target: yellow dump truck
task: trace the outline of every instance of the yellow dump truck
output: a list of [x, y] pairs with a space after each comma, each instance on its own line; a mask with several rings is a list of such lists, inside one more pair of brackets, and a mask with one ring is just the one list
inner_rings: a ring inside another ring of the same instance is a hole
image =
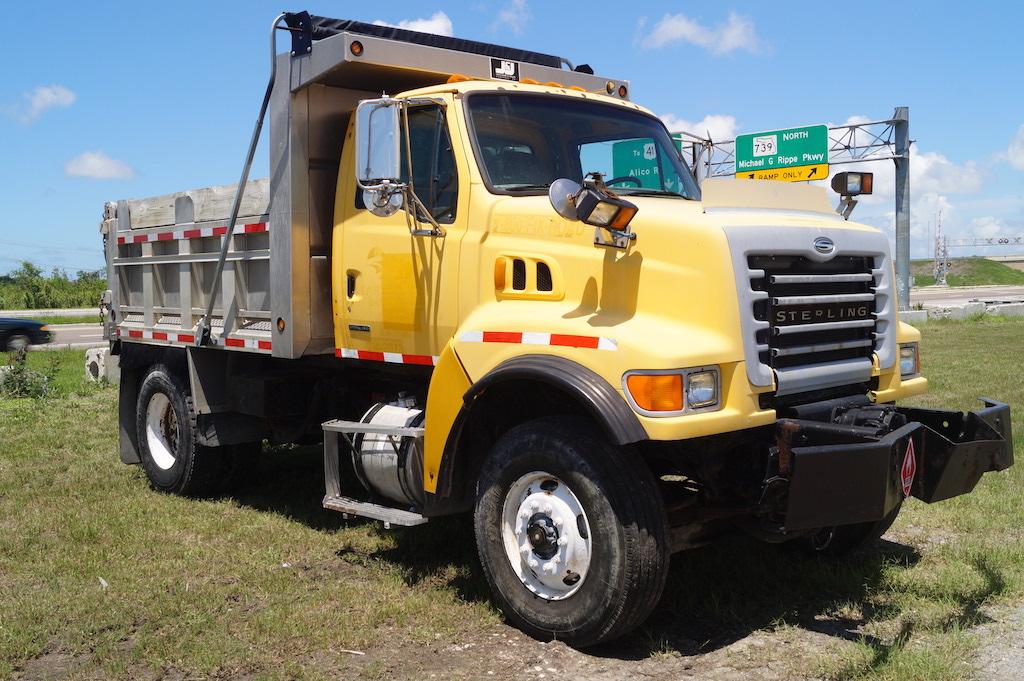
[[[324, 442], [325, 509], [409, 527], [455, 513], [473, 512], [480, 559], [498, 605], [512, 623], [533, 635], [586, 646], [621, 635], [643, 622], [663, 591], [670, 554], [738, 529], [768, 541], [802, 541], [812, 550], [839, 554], [880, 536], [909, 495], [931, 502], [970, 492], [984, 473], [1012, 465], [1009, 407], [989, 400], [976, 414], [896, 407], [928, 386], [919, 369], [919, 332], [899, 321], [888, 241], [879, 230], [843, 220], [821, 188], [755, 181], [709, 180], [699, 187], [659, 118], [630, 100], [630, 84], [549, 54], [290, 12], [275, 19], [271, 36], [286, 28], [291, 48], [278, 53], [240, 183], [106, 204], [102, 226], [111, 286], [104, 299], [111, 350], [120, 359], [120, 458], [142, 466], [154, 489], [188, 495], [214, 494], [232, 469], [249, 466], [261, 442]], [[249, 181], [247, 172], [269, 109], [269, 179]], [[627, 147], [644, 157], [644, 173], [625, 172], [617, 159]]]

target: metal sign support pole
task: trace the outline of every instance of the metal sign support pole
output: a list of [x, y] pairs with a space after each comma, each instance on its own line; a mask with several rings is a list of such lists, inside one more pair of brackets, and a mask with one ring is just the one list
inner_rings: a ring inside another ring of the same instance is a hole
[[909, 107], [897, 107], [894, 116], [894, 131], [895, 153], [893, 160], [895, 164], [895, 266], [898, 302], [900, 310], [910, 310], [910, 156]]

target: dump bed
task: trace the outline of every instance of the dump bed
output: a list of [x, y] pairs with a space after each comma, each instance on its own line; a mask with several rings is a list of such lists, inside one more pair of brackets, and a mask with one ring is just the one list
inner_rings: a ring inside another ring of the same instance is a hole
[[[359, 100], [441, 83], [457, 73], [475, 79], [552, 81], [597, 92], [617, 91], [624, 81], [595, 76], [588, 67], [566, 70], [560, 57], [476, 42], [350, 21], [313, 17], [304, 12], [284, 15], [291, 38], [291, 50], [276, 56], [276, 77], [270, 97], [270, 178], [247, 183], [234, 233], [227, 235], [234, 186], [211, 187], [139, 200], [123, 200], [107, 204], [103, 222], [110, 289], [109, 339], [160, 344], [191, 345], [200, 341], [196, 326], [204, 315], [216, 283], [220, 285], [210, 322], [210, 345], [233, 350], [267, 353], [286, 359], [334, 351], [330, 268], [335, 192], [342, 145], [349, 118]], [[219, 282], [213, 281], [224, 238], [231, 239]]]

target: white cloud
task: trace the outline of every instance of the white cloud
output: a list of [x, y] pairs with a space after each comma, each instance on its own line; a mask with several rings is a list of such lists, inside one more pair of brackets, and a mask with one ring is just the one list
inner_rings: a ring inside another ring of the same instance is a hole
[[1002, 218], [991, 216], [982, 216], [972, 220], [967, 231], [977, 238], [988, 238], [1006, 235], [1009, 235], [1011, 231], [1009, 227]]
[[1013, 167], [1019, 170], [1024, 170], [1024, 125], [1021, 125], [1013, 139], [1012, 139], [1006, 152], [1007, 160]]
[[516, 35], [521, 35], [531, 16], [526, 0], [509, 0], [499, 12], [494, 28], [505, 26]]
[[451, 20], [446, 13], [442, 11], [438, 11], [428, 18], [423, 18], [408, 20], [403, 20], [395, 24], [379, 20], [372, 21], [374, 25], [388, 26], [445, 36], [453, 37], [453, 25]]
[[[665, 15], [640, 42], [645, 48], [659, 48], [673, 43], [684, 42], [701, 47], [716, 55], [741, 50], [757, 53], [761, 48], [761, 42], [757, 35], [753, 21], [748, 17], [730, 11], [727, 21], [712, 27], [706, 26], [681, 13]], [[646, 20], [641, 20], [643, 26]]]
[[911, 191], [946, 193], [975, 193], [983, 188], [984, 172], [975, 161], [969, 160], [961, 164], [956, 164], [938, 152], [916, 153], [916, 148], [912, 148], [910, 161], [911, 175]]
[[738, 130], [737, 120], [734, 116], [721, 114], [710, 114], [698, 121], [690, 121], [670, 113], [659, 116], [671, 133], [683, 131], [703, 137], [709, 135], [713, 141], [727, 141], [735, 138]]
[[76, 99], [75, 93], [62, 85], [55, 84], [46, 86], [37, 86], [30, 91], [23, 94], [23, 104], [13, 107], [12, 114], [16, 119], [25, 124], [30, 124], [40, 117], [47, 110], [53, 108], [66, 108], [72, 105]]
[[101, 151], [83, 152], [65, 163], [65, 174], [72, 177], [83, 177], [95, 179], [131, 179], [135, 174], [134, 168], [124, 162], [111, 158]]

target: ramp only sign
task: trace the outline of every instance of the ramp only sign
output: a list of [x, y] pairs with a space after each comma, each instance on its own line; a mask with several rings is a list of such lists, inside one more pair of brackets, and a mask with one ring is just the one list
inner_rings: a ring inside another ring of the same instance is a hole
[[827, 178], [829, 173], [828, 162], [828, 128], [824, 124], [742, 135], [735, 139], [735, 177], [745, 179], [768, 179], [786, 181], [803, 181]]

